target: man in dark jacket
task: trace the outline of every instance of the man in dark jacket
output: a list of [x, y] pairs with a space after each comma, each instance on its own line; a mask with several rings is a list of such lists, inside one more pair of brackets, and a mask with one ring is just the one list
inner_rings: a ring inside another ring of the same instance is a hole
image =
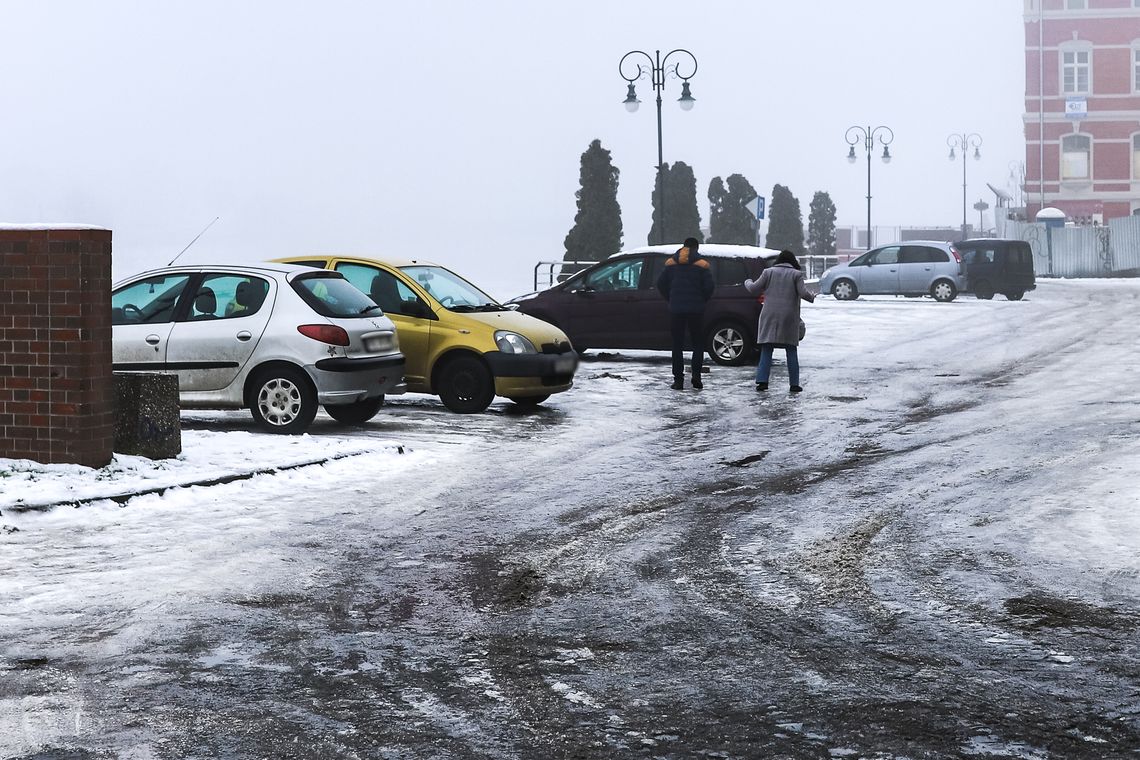
[[703, 386], [701, 377], [704, 355], [703, 318], [706, 304], [713, 294], [715, 286], [708, 262], [698, 254], [699, 242], [691, 237], [684, 240], [684, 246], [666, 260], [663, 270], [657, 281], [658, 289], [669, 304], [672, 340], [673, 389], [680, 390], [684, 388], [684, 338], [687, 330], [692, 346], [692, 386], [700, 390]]

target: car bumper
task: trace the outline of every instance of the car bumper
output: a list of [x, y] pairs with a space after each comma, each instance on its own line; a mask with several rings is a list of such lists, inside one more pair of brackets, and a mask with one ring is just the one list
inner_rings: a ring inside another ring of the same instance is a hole
[[485, 353], [484, 357], [495, 378], [496, 394], [503, 396], [536, 395], [563, 391], [571, 387], [578, 364], [578, 355], [572, 351], [559, 354], [508, 354], [498, 351]]
[[405, 361], [402, 353], [381, 357], [358, 358], [336, 357], [320, 360], [306, 368], [312, 378], [317, 389], [319, 404], [338, 404], [351, 403], [383, 395], [398, 395], [407, 391], [404, 376]]

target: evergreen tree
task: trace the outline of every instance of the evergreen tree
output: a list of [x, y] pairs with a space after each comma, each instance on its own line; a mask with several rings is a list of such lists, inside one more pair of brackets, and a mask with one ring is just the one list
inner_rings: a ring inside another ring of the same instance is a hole
[[819, 191], [814, 194], [810, 207], [808, 227], [808, 251], [811, 255], [820, 256], [834, 256], [836, 252], [836, 208], [828, 193], [823, 191]]
[[[683, 162], [677, 162], [671, 167], [665, 163], [658, 175], [653, 197], [653, 222], [648, 239], [650, 244], [679, 244], [686, 238], [691, 236], [703, 242], [703, 235], [700, 229], [700, 218], [696, 197], [696, 183], [693, 169]], [[661, 198], [662, 209], [658, 209], [658, 198]]]
[[[620, 171], [611, 164], [611, 152], [603, 148], [599, 140], [594, 139], [581, 157], [580, 188], [576, 193], [577, 209], [573, 226], [565, 238], [565, 261], [599, 261], [622, 249], [623, 236], [620, 207], [616, 198]], [[582, 267], [568, 267], [563, 269], [564, 274], [578, 271]]]
[[716, 243], [747, 245], [755, 245], [757, 219], [748, 211], [747, 204], [758, 196], [756, 191], [742, 174], [732, 174], [727, 179], [727, 195], [724, 212], [724, 223], [722, 227], [722, 234], [714, 238]]
[[799, 202], [787, 187], [777, 184], [773, 187], [771, 203], [769, 209], [769, 226], [765, 246], [777, 250], [789, 250], [798, 255], [802, 255], [804, 251], [804, 233], [802, 215]]
[[725, 213], [728, 192], [721, 177], [717, 176], [710, 183], [707, 196], [710, 206], [709, 243], [720, 243], [724, 234], [724, 228], [726, 224]]

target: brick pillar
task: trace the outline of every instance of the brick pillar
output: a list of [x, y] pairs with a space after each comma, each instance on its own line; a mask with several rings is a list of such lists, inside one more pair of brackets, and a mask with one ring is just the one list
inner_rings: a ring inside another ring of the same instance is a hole
[[110, 324], [111, 230], [69, 225], [0, 225], [0, 457], [30, 459], [45, 463], [71, 463], [100, 468], [111, 460], [114, 435], [114, 390], [112, 374], [112, 333]]

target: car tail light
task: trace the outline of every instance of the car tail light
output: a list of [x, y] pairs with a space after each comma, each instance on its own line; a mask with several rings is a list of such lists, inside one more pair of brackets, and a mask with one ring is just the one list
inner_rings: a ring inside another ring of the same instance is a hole
[[960, 254], [954, 246], [949, 246], [950, 251], [954, 257], [957, 263], [961, 264], [962, 260]]
[[327, 324], [309, 324], [297, 326], [298, 331], [307, 337], [328, 344], [342, 346], [348, 346], [350, 341], [346, 330], [338, 326]]

